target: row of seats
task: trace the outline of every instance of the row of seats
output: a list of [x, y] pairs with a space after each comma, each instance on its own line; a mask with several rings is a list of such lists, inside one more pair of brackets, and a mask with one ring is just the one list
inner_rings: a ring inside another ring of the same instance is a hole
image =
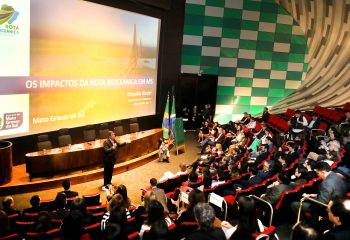
[[[101, 139], [107, 138], [108, 133], [109, 129], [108, 123], [103, 123], [99, 125], [98, 134], [97, 138], [96, 130], [94, 125], [85, 125], [83, 132], [83, 138], [85, 142], [93, 141], [99, 137]], [[137, 122], [137, 118], [131, 118], [129, 125], [129, 131], [125, 128], [120, 120], [115, 121], [113, 129], [117, 137], [129, 133], [134, 133], [140, 131], [139, 123]], [[72, 144], [72, 138], [67, 127], [62, 129], [58, 130], [58, 146], [63, 147]], [[45, 149], [49, 149], [53, 148], [52, 142], [49, 138], [49, 134], [42, 134], [37, 136], [37, 146], [39, 151]]]

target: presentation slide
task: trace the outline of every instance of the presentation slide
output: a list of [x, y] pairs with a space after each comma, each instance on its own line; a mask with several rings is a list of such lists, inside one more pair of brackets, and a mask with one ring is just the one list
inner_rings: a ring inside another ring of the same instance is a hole
[[61, 128], [69, 128], [141, 116], [154, 115], [156, 109], [157, 68], [160, 19], [98, 4], [80, 0], [0, 0], [0, 139], [9, 138], [57, 130]]

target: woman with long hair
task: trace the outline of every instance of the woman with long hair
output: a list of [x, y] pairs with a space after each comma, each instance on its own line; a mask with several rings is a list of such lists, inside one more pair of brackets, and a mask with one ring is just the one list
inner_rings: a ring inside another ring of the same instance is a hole
[[247, 196], [241, 196], [238, 200], [237, 206], [238, 210], [238, 215], [237, 222], [235, 226], [233, 226], [229, 223], [224, 220], [221, 224], [227, 238], [233, 240], [243, 239], [247, 240], [250, 239], [254, 239], [251, 234], [262, 232], [264, 229], [264, 227], [259, 219], [258, 221], [256, 207], [254, 199]]

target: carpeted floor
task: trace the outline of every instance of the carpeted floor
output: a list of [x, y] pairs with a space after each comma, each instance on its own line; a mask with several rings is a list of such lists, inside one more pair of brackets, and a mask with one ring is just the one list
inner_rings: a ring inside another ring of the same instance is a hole
[[[156, 160], [137, 168], [124, 173], [113, 176], [112, 183], [115, 185], [123, 184], [127, 187], [129, 196], [133, 204], [141, 204], [141, 188], [149, 185], [149, 179], [153, 177], [160, 179], [167, 170], [175, 173], [179, 170], [178, 166], [182, 161], [186, 164], [193, 162], [196, 159], [198, 150], [195, 133], [191, 132], [187, 132], [185, 136], [186, 147], [186, 151], [177, 155], [173, 148], [171, 151], [170, 163], [160, 162]], [[62, 191], [61, 187], [56, 189], [13, 195], [16, 208], [21, 210], [30, 206], [29, 200], [32, 196], [37, 194], [43, 199], [48, 199], [55, 198], [57, 192]], [[100, 190], [103, 184], [103, 179], [89, 182], [81, 184], [73, 185], [71, 189], [79, 192], [79, 195], [88, 194], [99, 192], [101, 193], [102, 200], [104, 203], [105, 197], [104, 191]], [[0, 200], [2, 202], [3, 197]]]

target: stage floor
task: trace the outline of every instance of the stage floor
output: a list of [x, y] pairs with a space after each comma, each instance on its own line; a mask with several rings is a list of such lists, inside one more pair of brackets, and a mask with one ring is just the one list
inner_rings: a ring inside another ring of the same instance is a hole
[[[99, 166], [96, 166], [92, 169], [87, 169], [56, 174], [54, 176], [33, 178], [31, 182], [29, 176], [26, 172], [26, 164], [22, 164], [17, 166], [13, 167], [13, 177], [11, 182], [7, 184], [0, 186], [0, 196], [12, 195], [22, 193], [37, 191], [61, 187], [62, 181], [69, 178], [72, 184], [77, 184], [95, 180], [103, 178], [103, 167]], [[113, 175], [122, 173], [141, 166], [157, 158], [158, 158], [158, 150], [157, 150], [150, 153], [134, 159], [115, 165]]]

